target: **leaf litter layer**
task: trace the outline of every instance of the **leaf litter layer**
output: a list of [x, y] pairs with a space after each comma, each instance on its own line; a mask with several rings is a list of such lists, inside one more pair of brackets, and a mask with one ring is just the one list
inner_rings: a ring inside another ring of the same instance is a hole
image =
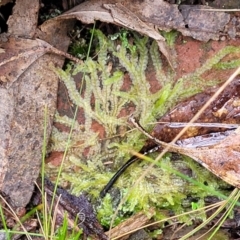
[[[86, 61], [82, 65], [70, 66], [64, 71], [58, 69], [56, 71], [66, 86], [70, 100], [79, 107], [79, 119], [75, 124], [70, 147], [62, 176], [62, 182], [67, 181], [71, 183], [72, 193], [77, 195], [84, 190], [97, 199], [100, 191], [114, 173], [130, 156], [129, 151], [133, 150], [138, 151], [143, 146], [146, 139], [140, 132], [133, 129], [129, 126], [128, 119], [129, 115], [133, 113], [139, 120], [142, 126], [150, 131], [152, 127], [148, 123], [154, 122], [166, 113], [180, 101], [188, 98], [204, 90], [208, 87], [218, 83], [223, 79], [204, 80], [203, 76], [227, 56], [231, 55], [235, 60], [240, 48], [230, 46], [222, 49], [200, 67], [193, 72], [179, 77], [170, 69], [164, 67], [159, 54], [157, 44], [135, 34], [127, 46], [120, 45], [119, 42], [112, 42], [98, 30], [95, 33], [99, 46], [97, 50], [98, 56], [97, 60], [90, 59]], [[158, 166], [131, 191], [118, 216], [115, 220], [115, 225], [131, 214], [143, 210], [147, 213], [150, 206], [163, 211], [156, 211], [155, 220], [168, 216], [169, 212], [163, 210], [173, 211], [177, 214], [187, 210], [182, 207], [182, 202], [186, 200], [191, 204], [191, 199], [197, 197], [199, 206], [204, 206], [204, 197], [226, 185], [208, 171], [190, 159], [178, 155], [166, 154], [161, 161], [163, 165], [180, 172], [186, 172], [201, 185], [196, 185], [181, 178]], [[111, 195], [107, 195], [97, 208], [99, 219], [104, 226], [108, 227], [120, 198], [126, 195], [128, 189], [138, 178], [147, 167], [149, 163], [143, 162], [139, 165], [135, 165], [120, 178], [111, 194], [115, 201], [111, 200]], [[50, 151], [64, 151], [68, 134], [67, 132], [59, 132], [55, 127], [52, 136]], [[151, 87], [151, 80], [147, 79], [146, 72], [149, 67], [154, 70], [159, 87], [153, 91]], [[73, 119], [56, 113], [55, 122], [70, 127]], [[74, 78], [80, 75], [86, 77], [82, 81], [84, 88], [83, 93], [79, 94]], [[202, 191], [201, 183], [207, 183], [209, 192]], [[182, 217], [178, 220], [190, 223], [193, 219], [187, 217]], [[203, 212], [197, 218], [205, 219], [207, 215]], [[168, 33], [170, 39], [174, 37], [174, 33]], [[175, 50], [173, 45], [171, 51]]]

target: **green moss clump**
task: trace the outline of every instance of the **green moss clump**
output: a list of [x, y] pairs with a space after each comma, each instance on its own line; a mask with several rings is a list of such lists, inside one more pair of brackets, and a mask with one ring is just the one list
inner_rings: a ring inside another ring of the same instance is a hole
[[[118, 168], [130, 157], [129, 150], [137, 151], [143, 146], [146, 139], [140, 132], [129, 128], [127, 120], [130, 113], [123, 115], [122, 111], [131, 112], [125, 109], [131, 109], [144, 128], [151, 130], [148, 123], [153, 122], [159, 117], [163, 115], [172, 107], [180, 101], [200, 92], [211, 84], [216, 84], [218, 81], [204, 81], [201, 76], [219, 62], [225, 56], [240, 49], [235, 47], [227, 47], [220, 51], [194, 72], [177, 79], [174, 72], [170, 69], [163, 68], [161, 59], [156, 42], [151, 42], [148, 38], [133, 34], [133, 40], [124, 45], [120, 45], [106, 37], [100, 30], [95, 30], [95, 37], [98, 41], [98, 60], [90, 58], [80, 65], [70, 66], [64, 71], [60, 69], [55, 70], [66, 87], [71, 101], [80, 108], [84, 110], [85, 121], [83, 125], [75, 122], [69, 150], [61, 178], [71, 183], [71, 192], [77, 195], [84, 191], [88, 193], [97, 199], [101, 190]], [[198, 206], [204, 205], [204, 197], [219, 188], [219, 181], [210, 173], [191, 160], [179, 158], [178, 161], [171, 161], [171, 154], [167, 154], [162, 159], [160, 165], [153, 168], [150, 175], [145, 177], [129, 194], [128, 189], [133, 185], [148, 165], [146, 162], [132, 166], [118, 181], [116, 185], [120, 190], [120, 197], [129, 196], [122, 206], [114, 224], [116, 224], [131, 214], [143, 210], [147, 211], [151, 207], [161, 210], [173, 211], [177, 214], [187, 211], [181, 203], [190, 196], [197, 199]], [[104, 226], [109, 226], [111, 218], [116, 208], [111, 201], [109, 194], [98, 208], [98, 215]], [[54, 127], [49, 151], [64, 151], [69, 133], [61, 133]], [[181, 168], [190, 168], [194, 174], [194, 178], [202, 184], [207, 183], [211, 192], [203, 191], [201, 185], [196, 185], [168, 170], [171, 169], [181, 172]], [[152, 93], [150, 89], [150, 81], [146, 77], [145, 72], [150, 63], [152, 63], [160, 89]], [[80, 73], [83, 75], [84, 93], [79, 94], [73, 76]], [[100, 139], [98, 133], [94, 132], [92, 128], [93, 121], [99, 124], [105, 129], [105, 139]], [[72, 122], [70, 118], [56, 114], [55, 121], [70, 127]], [[123, 91], [125, 71], [129, 74], [131, 80], [130, 87]], [[190, 224], [195, 217], [181, 217], [180, 220]], [[114, 161], [113, 169], [108, 169], [103, 163], [107, 161]], [[157, 210], [155, 217], [159, 219], [167, 215]], [[175, 37], [168, 34], [172, 49], [174, 45], [171, 39]], [[199, 218], [204, 219], [206, 214], [202, 213]]]

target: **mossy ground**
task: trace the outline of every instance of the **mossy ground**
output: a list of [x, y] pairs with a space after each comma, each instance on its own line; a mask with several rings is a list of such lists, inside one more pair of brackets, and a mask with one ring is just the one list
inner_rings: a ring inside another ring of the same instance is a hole
[[[78, 195], [83, 191], [88, 193], [96, 204], [97, 214], [102, 225], [108, 228], [121, 197], [127, 196], [127, 199], [119, 211], [114, 223], [116, 225], [133, 214], [143, 210], [147, 213], [150, 208], [155, 208], [154, 220], [165, 218], [171, 213], [178, 214], [192, 209], [193, 205], [199, 208], [204, 206], [204, 197], [214, 195], [219, 189], [219, 194], [227, 193], [223, 190], [226, 185], [209, 172], [189, 158], [177, 155], [167, 154], [162, 158], [158, 165], [154, 167], [150, 174], [143, 179], [133, 189], [131, 187], [148, 166], [149, 162], [143, 161], [139, 164], [134, 164], [118, 181], [115, 187], [118, 190], [114, 200], [110, 195], [99, 201], [99, 193], [104, 186], [121, 165], [130, 157], [130, 150], [139, 151], [147, 139], [141, 133], [129, 125], [128, 118], [131, 114], [138, 118], [142, 126], [150, 131], [152, 126], [147, 123], [154, 122], [182, 100], [202, 91], [207, 87], [222, 81], [222, 77], [205, 80], [204, 76], [216, 66], [220, 68], [229, 68], [228, 64], [219, 63], [228, 55], [233, 59], [235, 54], [239, 53], [240, 49], [232, 46], [226, 47], [219, 51], [191, 73], [179, 75], [179, 71], [175, 72], [164, 63], [158, 50], [157, 44], [146, 37], [142, 37], [137, 34], [131, 33], [121, 39], [113, 40], [107, 37], [99, 30], [95, 30], [95, 58], [89, 58], [81, 65], [69, 65], [65, 71], [58, 69], [56, 71], [66, 88], [71, 103], [79, 107], [78, 120], [75, 122], [69, 150], [65, 161], [60, 183], [69, 182], [71, 186], [71, 193]], [[61, 132], [54, 127], [49, 151], [64, 151], [68, 136], [68, 132]], [[202, 211], [195, 215], [180, 217], [179, 221], [189, 224], [196, 219], [205, 220], [206, 214]], [[72, 123], [71, 117], [57, 113], [55, 119], [56, 123], [70, 127]], [[172, 53], [176, 53], [174, 42], [177, 33], [169, 33], [165, 36], [168, 40]], [[152, 87], [152, 81], [147, 76], [148, 68], [155, 77], [156, 88]], [[182, 178], [181, 173], [190, 172], [190, 177], [197, 182]], [[54, 172], [50, 163], [47, 170], [48, 175]], [[73, 79], [80, 76], [77, 84]], [[235, 60], [230, 67], [235, 67]], [[153, 160], [156, 155], [152, 154]]]

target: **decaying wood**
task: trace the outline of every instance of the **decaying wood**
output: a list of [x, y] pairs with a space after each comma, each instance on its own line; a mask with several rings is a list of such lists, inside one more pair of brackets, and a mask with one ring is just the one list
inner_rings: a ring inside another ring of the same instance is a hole
[[[108, 239], [103, 230], [96, 217], [95, 211], [85, 195], [83, 194], [77, 197], [67, 192], [65, 189], [58, 187], [56, 190], [54, 205], [53, 210], [57, 212], [56, 220], [57, 218], [56, 226], [61, 226], [64, 218], [65, 213], [67, 213], [67, 218], [69, 227], [75, 228], [75, 231], [83, 230], [84, 236], [92, 236], [93, 239], [106, 240]], [[49, 180], [45, 178], [44, 181], [44, 190], [46, 193], [46, 198], [50, 208], [53, 196], [54, 186]], [[38, 179], [38, 185], [40, 189], [42, 188], [41, 183], [41, 179]], [[40, 192], [38, 197], [41, 202], [42, 199]]]
[[[111, 237], [112, 238], [118, 237], [119, 239], [123, 240], [128, 238], [130, 234], [131, 233], [136, 231], [136, 229], [139, 229], [148, 223], [152, 216], [154, 216], [154, 209], [149, 209], [147, 216], [144, 212], [140, 212], [121, 223], [117, 226], [110, 230], [111, 231], [106, 232], [106, 235]], [[120, 239], [119, 237], [120, 235]]]

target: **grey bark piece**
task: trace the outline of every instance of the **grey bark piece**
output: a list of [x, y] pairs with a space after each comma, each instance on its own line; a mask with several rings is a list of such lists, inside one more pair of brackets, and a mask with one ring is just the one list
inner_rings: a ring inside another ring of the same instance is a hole
[[[4, 52], [0, 54], [0, 102], [1, 106], [0, 111], [0, 191], [6, 194], [14, 207], [25, 207], [28, 203], [34, 190], [34, 182], [38, 177], [42, 160], [42, 149], [44, 142], [43, 136], [44, 132], [45, 107], [47, 108], [46, 143], [47, 144], [51, 130], [52, 122], [56, 107], [58, 79], [51, 67], [61, 67], [64, 61], [63, 57], [51, 53], [45, 54], [52, 51], [47, 44], [43, 46], [39, 40], [31, 40], [33, 35], [47, 42], [62, 51], [66, 51], [69, 44], [69, 39], [67, 36], [67, 31], [72, 28], [74, 21], [67, 21], [61, 22], [57, 21], [45, 22], [38, 30], [36, 27], [37, 16], [36, 12], [37, 6], [32, 12], [27, 8], [30, 7], [29, 0], [17, 0], [13, 15], [9, 21], [9, 34], [2, 39], [0, 34], [0, 48], [3, 48]], [[39, 4], [39, 0], [32, 0], [31, 3]], [[24, 26], [26, 22], [29, 24], [26, 32]], [[23, 38], [16, 38], [22, 35]], [[34, 20], [30, 18], [29, 13]]]
[[203, 11], [206, 10], [210, 10], [211, 8], [204, 6], [196, 6], [182, 5], [178, 7], [184, 19], [183, 21], [184, 21], [186, 29], [184, 30], [179, 30], [184, 34], [190, 36], [191, 36], [196, 39], [204, 41], [207, 41], [211, 39], [216, 40], [218, 40], [220, 35], [224, 30], [225, 27], [230, 20], [230, 14], [222, 12], [212, 11]]
[[169, 4], [165, 2], [158, 0], [146, 0], [141, 3], [140, 17], [142, 20], [153, 24], [160, 29], [169, 31], [175, 29], [181, 32], [185, 36], [190, 36], [195, 39], [207, 42], [211, 39], [215, 40], [219, 40], [220, 35], [224, 32], [224, 29], [230, 20], [230, 14], [222, 12], [215, 11], [214, 9], [207, 6], [189, 5], [181, 5]]
[[[5, 140], [6, 153], [1, 160], [8, 168], [4, 167], [5, 175], [4, 181], [0, 187], [2, 191], [10, 197], [15, 206], [20, 207], [25, 206], [29, 201], [31, 197], [35, 181], [39, 174], [40, 168], [43, 142], [45, 107], [46, 106], [48, 111], [47, 114], [48, 119], [47, 130], [47, 140], [51, 131], [51, 126], [53, 117], [55, 110], [56, 100], [57, 84], [56, 77], [46, 64], [49, 62], [49, 56], [44, 56], [38, 60], [8, 88], [1, 89], [2, 95], [1, 104], [6, 107], [5, 114], [1, 115], [1, 129], [7, 129], [0, 138]], [[6, 113], [8, 110], [8, 119]]]
[[151, 23], [152, 23], [160, 29], [162, 30], [183, 29], [185, 28], [184, 20], [182, 15], [178, 8], [179, 5], [174, 4], [170, 4], [161, 0], [156, 0], [152, 1], [150, 0], [146, 0], [141, 3], [141, 8], [139, 8], [140, 18], [144, 21]]
[[8, 32], [12, 35], [21, 37], [25, 37], [27, 36], [31, 39], [34, 35], [37, 24], [38, 18], [39, 2], [35, 0], [31, 0], [27, 2], [28, 6], [26, 11], [26, 4], [25, 4], [18, 0], [15, 5], [13, 11], [14, 11], [14, 15], [10, 16], [7, 23], [8, 23], [8, 28], [9, 28]]
[[14, 15], [10, 16], [7, 23], [8, 23], [8, 29], [9, 27], [8, 33], [15, 36], [32, 38], [34, 35], [37, 24], [38, 19], [39, 1], [37, 0], [33, 0], [26, 2], [27, 1], [17, 0], [13, 10], [14, 14]]
[[13, 102], [12, 93], [7, 91], [8, 90], [4, 89], [0, 88], [0, 107], [1, 105], [0, 112], [0, 161], [0, 186], [2, 186], [4, 181], [4, 179], [8, 166], [7, 156], [8, 150], [10, 144], [10, 126], [9, 122], [13, 121], [12, 120], [13, 114], [13, 107], [14, 103]]

